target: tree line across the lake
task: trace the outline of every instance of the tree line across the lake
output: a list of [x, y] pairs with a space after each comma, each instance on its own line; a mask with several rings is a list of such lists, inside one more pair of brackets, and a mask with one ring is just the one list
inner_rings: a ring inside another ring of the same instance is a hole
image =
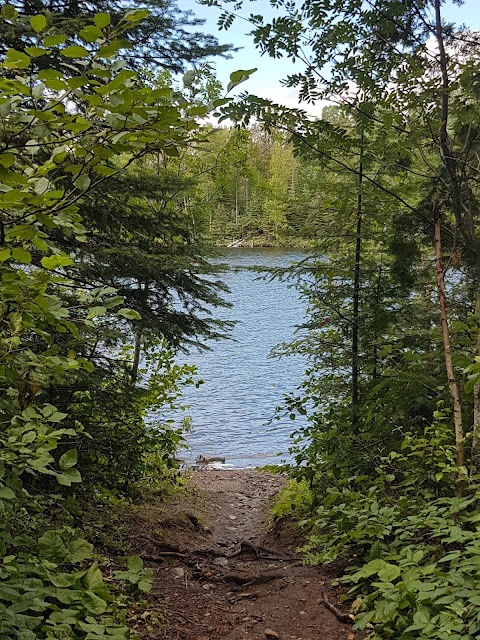
[[[306, 102], [331, 101], [319, 119], [246, 92], [230, 96], [255, 70], [233, 70], [228, 88], [216, 80], [212, 59], [232, 49], [199, 32], [200, 22], [168, 0], [149, 0], [133, 8], [112, 0], [4, 2], [0, 16], [0, 411], [0, 640], [67, 638], [94, 640], [135, 637], [128, 614], [151, 588], [152, 574], [135, 555], [105, 582], [94, 547], [98, 514], [145, 494], [162, 495], [177, 481], [175, 455], [188, 425], [168, 422], [163, 413], [180, 406], [182, 385], [201, 384], [194, 367], [178, 364], [177, 352], [228, 335], [229, 324], [219, 320], [225, 289], [212, 246], [218, 244], [308, 246], [308, 259], [270, 275], [295, 281], [309, 305], [303, 333], [276, 351], [308, 355], [306, 377], [278, 412], [307, 418], [292, 434], [292, 480], [279, 499], [273, 514], [298, 519], [305, 529], [305, 559], [311, 563], [341, 561], [356, 625], [372, 639], [475, 639], [480, 631], [480, 179], [480, 34], [444, 20], [441, 0], [305, 0], [302, 5], [275, 3], [276, 20], [246, 14], [255, 44], [266, 55], [294, 59], [299, 70], [284, 80]], [[240, 0], [205, 0], [222, 8], [220, 24], [227, 29], [243, 9]]]

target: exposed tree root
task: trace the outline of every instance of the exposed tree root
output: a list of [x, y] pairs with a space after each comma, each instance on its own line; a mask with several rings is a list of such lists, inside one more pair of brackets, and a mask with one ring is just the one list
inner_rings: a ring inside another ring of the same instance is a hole
[[354, 617], [350, 614], [342, 612], [339, 608], [330, 601], [325, 590], [322, 591], [322, 596], [325, 607], [331, 611], [340, 621], [347, 623], [351, 623], [354, 621]]
[[[253, 552], [258, 559], [274, 560], [281, 561], [292, 561], [297, 560], [297, 558], [289, 557], [282, 555], [275, 555], [276, 552], [261, 546], [254, 545], [248, 541], [242, 541], [238, 550], [226, 556], [228, 559], [233, 558], [245, 553]], [[262, 556], [261, 553], [267, 554]]]
[[264, 584], [277, 579], [281, 579], [285, 577], [284, 573], [275, 572], [277, 573], [269, 573], [253, 575], [227, 574], [219, 576], [214, 578], [215, 581], [219, 581], [232, 582], [238, 585], [247, 586], [255, 584]]

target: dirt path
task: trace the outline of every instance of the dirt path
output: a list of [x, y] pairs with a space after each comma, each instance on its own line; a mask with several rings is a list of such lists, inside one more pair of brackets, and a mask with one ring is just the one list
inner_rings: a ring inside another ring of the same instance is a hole
[[153, 568], [156, 579], [152, 597], [167, 603], [168, 619], [164, 627], [142, 635], [147, 638], [179, 640], [264, 640], [268, 638], [286, 640], [354, 640], [351, 626], [342, 622], [325, 605], [322, 593], [327, 592], [327, 600], [339, 606], [336, 593], [331, 587], [329, 574], [320, 568], [303, 566], [293, 543], [265, 532], [268, 502], [286, 481], [282, 476], [250, 470], [197, 471], [195, 478], [198, 488], [189, 504], [179, 505], [177, 511], [159, 526], [152, 517], [140, 536], [141, 544], [139, 551]]

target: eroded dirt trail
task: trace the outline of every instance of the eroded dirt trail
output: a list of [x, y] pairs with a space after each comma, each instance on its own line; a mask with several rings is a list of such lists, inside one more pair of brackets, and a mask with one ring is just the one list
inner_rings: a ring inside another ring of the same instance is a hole
[[261, 640], [278, 638], [282, 640], [353, 640], [351, 625], [342, 622], [325, 604], [323, 596], [326, 592], [329, 604], [338, 603], [336, 594], [330, 585], [330, 575], [320, 568], [303, 566], [293, 542], [266, 532], [268, 502], [286, 481], [282, 476], [250, 470], [206, 470], [195, 473], [195, 480], [198, 488], [189, 504], [179, 505], [177, 513], [167, 521], [159, 523], [150, 517], [150, 531], [144, 527], [139, 551], [154, 569], [156, 581], [152, 596], [160, 600], [167, 598], [168, 618], [164, 627], [145, 637], [181, 640]]

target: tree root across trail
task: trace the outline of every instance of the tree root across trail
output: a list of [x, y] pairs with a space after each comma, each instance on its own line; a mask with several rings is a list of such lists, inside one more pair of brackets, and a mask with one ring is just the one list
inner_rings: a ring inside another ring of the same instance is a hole
[[154, 571], [155, 584], [150, 599], [165, 603], [166, 618], [163, 622], [138, 628], [141, 639], [202, 640], [264, 640], [268, 638], [286, 640], [347, 640], [360, 639], [360, 634], [353, 634], [348, 611], [339, 603], [338, 594], [331, 586], [332, 573], [318, 567], [304, 566], [300, 555], [294, 551], [299, 542], [297, 533], [289, 530], [267, 534], [268, 505], [271, 499], [285, 483], [285, 477], [252, 470], [203, 470], [195, 473], [196, 488], [184, 505], [176, 500], [166, 517], [164, 509], [155, 522], [155, 511], [136, 513], [135, 550]]

